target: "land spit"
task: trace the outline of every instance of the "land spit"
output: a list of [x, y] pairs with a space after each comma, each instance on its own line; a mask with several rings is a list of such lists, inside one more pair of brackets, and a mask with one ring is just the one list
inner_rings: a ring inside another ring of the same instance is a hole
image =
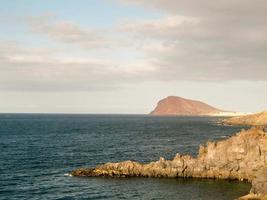
[[235, 117], [225, 119], [222, 121], [224, 124], [233, 125], [237, 125], [258, 126], [267, 126], [267, 111], [259, 113]]
[[198, 157], [194, 158], [188, 155], [182, 155], [178, 154], [171, 160], [166, 160], [160, 157], [159, 161], [144, 164], [132, 161], [127, 161], [116, 163], [108, 163], [92, 168], [87, 168], [77, 169], [71, 172], [71, 176], [96, 177], [153, 177], [176, 178], [180, 177], [185, 178], [202, 178], [219, 179], [234, 180], [247, 181], [251, 183], [252, 187], [249, 195], [239, 198], [242, 199], [267, 199], [267, 133], [265, 132], [263, 127], [254, 127], [248, 130], [243, 130], [235, 135], [228, 139], [216, 142], [207, 142], [206, 146], [200, 145]]

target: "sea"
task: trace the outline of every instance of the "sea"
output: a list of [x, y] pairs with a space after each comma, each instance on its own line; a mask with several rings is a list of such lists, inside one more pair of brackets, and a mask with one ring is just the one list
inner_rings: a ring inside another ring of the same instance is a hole
[[211, 141], [216, 141], [226, 139], [239, 131], [243, 127], [224, 126], [219, 123], [220, 118], [212, 117], [159, 117], [144, 115], [109, 115], [67, 114], [0, 114], [0, 200], [48, 200], [52, 199], [65, 200], [110, 199], [114, 200], [121, 199], [137, 199], [154, 200], [159, 199], [174, 200], [231, 200], [248, 193], [251, 184], [233, 181], [190, 179], [130, 178], [83, 178], [67, 176], [73, 169], [84, 167], [93, 167], [108, 162], [117, 162], [127, 160], [131, 160], [145, 163], [157, 160], [161, 157], [172, 159], [177, 153], [197, 156], [199, 145]]

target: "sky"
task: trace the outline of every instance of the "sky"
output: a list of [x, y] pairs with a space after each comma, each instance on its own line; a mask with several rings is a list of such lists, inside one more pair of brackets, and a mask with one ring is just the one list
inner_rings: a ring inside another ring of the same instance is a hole
[[231, 111], [256, 112], [267, 110], [267, 1], [261, 0], [190, 0], [92, 0], [88, 1], [80, 0], [12, 0], [0, 0], [0, 113], [89, 113], [142, 114], [149, 113], [160, 99], [173, 95], [203, 101], [218, 108]]

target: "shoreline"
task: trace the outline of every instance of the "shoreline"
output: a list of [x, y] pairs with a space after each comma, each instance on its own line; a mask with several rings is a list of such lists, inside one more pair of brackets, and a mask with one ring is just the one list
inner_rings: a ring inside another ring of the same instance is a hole
[[141, 177], [164, 178], [186, 178], [217, 179], [232, 180], [247, 181], [252, 184], [252, 188], [248, 197], [254, 196], [259, 199], [263, 199], [267, 198], [267, 133], [261, 128], [258, 127], [247, 130], [243, 130], [230, 138], [216, 142], [207, 142], [206, 146], [200, 145], [199, 153], [196, 159], [188, 155], [182, 155], [178, 154], [171, 160], [166, 160], [161, 157], [158, 161], [145, 164], [131, 161], [127, 161], [116, 163], [108, 163], [92, 168], [87, 168], [77, 169], [71, 172], [70, 174], [77, 177]]

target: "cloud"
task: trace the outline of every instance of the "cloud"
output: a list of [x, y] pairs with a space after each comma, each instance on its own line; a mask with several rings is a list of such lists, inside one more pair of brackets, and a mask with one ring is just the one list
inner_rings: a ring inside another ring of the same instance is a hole
[[192, 16], [204, 18], [206, 17], [213, 16], [225, 18], [239, 18], [240, 16], [248, 18], [254, 18], [264, 17], [267, 6], [267, 3], [263, 0], [254, 0], [253, 2], [250, 0], [228, 0], [224, 1], [216, 0], [213, 1], [209, 0], [201, 0], [203, 1], [193, 0], [189, 1], [185, 0], [156, 0], [152, 1], [140, 0], [119, 0], [120, 2], [144, 6], [148, 8], [153, 8], [162, 11], [164, 11], [169, 14], [176, 14], [187, 16]]
[[[49, 48], [29, 48], [14, 42], [0, 42], [0, 90], [55, 91], [90, 91], [113, 90], [131, 84], [160, 81], [164, 82], [187, 81], [196, 82], [200, 81], [213, 82], [220, 82], [241, 80], [256, 81], [267, 81], [267, 29], [266, 24], [267, 18], [265, 14], [267, 3], [259, 0], [251, 1], [246, 0], [222, 1], [202, 0], [204, 1], [166, 0], [147, 1], [143, 0], [119, 0], [130, 5], [136, 4], [151, 9], [155, 9], [162, 13], [161, 18], [146, 20], [122, 19], [121, 23], [107, 30], [90, 27], [85, 27], [71, 21], [59, 21], [52, 15], [47, 15], [29, 18], [28, 24], [33, 32], [47, 37], [55, 42], [53, 46], [62, 47], [58, 44], [67, 44], [79, 47], [71, 52], [66, 48], [53, 49]], [[130, 41], [131, 46], [119, 49], [114, 56], [114, 47], [121, 47]], [[98, 50], [99, 48], [106, 51], [97, 52], [88, 50]]]
[[60, 21], [53, 15], [49, 14], [49, 15], [45, 14], [40, 16], [34, 17], [28, 17], [27, 22], [29, 27], [32, 32], [40, 34], [45, 36], [54, 41], [62, 43], [76, 45], [85, 49], [108, 48], [112, 48], [120, 45], [115, 39], [111, 37], [111, 34], [108, 34], [109, 30], [103, 30], [94, 28], [82, 27], [76, 23], [71, 21]]
[[147, 80], [147, 72], [153, 71], [153, 67], [149, 66], [135, 65], [125, 63], [114, 60], [105, 60], [87, 57], [63, 56], [59, 56], [57, 50], [53, 49], [48, 49], [27, 48], [14, 42], [0, 42], [0, 90], [13, 91], [92, 91], [113, 90], [124, 86], [129, 83], [134, 83]]
[[260, 0], [253, 1], [245, 0], [223, 1], [215, 1], [207, 0], [199, 1], [195, 0], [191, 1], [181, 0], [157, 0], [153, 1], [137, 0], [120, 0], [125, 3], [135, 4], [165, 12], [161, 19], [136, 21], [132, 20], [126, 20], [120, 25], [120, 29], [133, 36], [141, 44], [140, 48], [144, 51], [145, 57], [145, 61], [157, 69], [155, 76], [159, 79], [168, 81], [170, 80], [215, 81], [244, 80], [251, 80], [249, 81], [262, 80], [267, 81], [267, 59], [266, 55], [267, 49], [267, 39], [266, 16], [267, 2]]

